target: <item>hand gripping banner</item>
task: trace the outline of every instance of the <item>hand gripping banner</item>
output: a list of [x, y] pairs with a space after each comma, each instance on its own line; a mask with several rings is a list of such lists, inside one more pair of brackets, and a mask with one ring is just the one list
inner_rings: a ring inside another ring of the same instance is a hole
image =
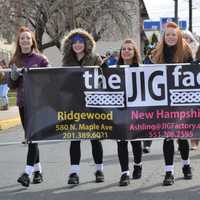
[[71, 139], [75, 140], [84, 139], [121, 139], [162, 138], [200, 138], [200, 65], [179, 65], [148, 65], [137, 67], [127, 67], [109, 68], [101, 70], [100, 68], [90, 68], [68, 67], [36, 69], [30, 69], [24, 73], [25, 105], [26, 129], [26, 137], [29, 141], [63, 139]]

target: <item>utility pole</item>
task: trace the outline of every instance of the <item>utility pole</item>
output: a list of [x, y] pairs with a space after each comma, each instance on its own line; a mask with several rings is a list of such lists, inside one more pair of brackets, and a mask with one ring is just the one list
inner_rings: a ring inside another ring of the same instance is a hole
[[174, 10], [175, 23], [178, 24], [178, 0], [174, 0], [175, 5]]
[[192, 33], [192, 0], [189, 0], [189, 29]]

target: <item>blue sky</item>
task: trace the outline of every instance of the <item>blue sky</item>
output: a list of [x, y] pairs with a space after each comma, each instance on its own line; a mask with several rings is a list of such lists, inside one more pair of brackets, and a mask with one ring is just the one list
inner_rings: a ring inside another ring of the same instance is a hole
[[[174, 0], [144, 0], [150, 19], [155, 20], [159, 20], [161, 16], [162, 17], [173, 17], [174, 15]], [[200, 0], [193, 0], [193, 32], [196, 32], [199, 36], [200, 34]], [[188, 0], [178, 0], [178, 11], [179, 19], [182, 20], [187, 20], [188, 22], [189, 16]]]

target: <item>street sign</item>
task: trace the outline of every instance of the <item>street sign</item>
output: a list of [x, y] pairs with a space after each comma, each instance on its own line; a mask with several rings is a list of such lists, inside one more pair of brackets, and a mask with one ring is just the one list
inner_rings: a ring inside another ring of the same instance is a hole
[[145, 20], [143, 24], [144, 30], [147, 31], [156, 30], [160, 30], [160, 21], [153, 21]]
[[167, 23], [170, 22], [175, 22], [175, 18], [171, 17], [162, 17], [164, 18], [160, 18], [160, 31], [163, 32]]
[[[171, 17], [166, 17], [164, 18], [160, 18], [160, 21], [144, 20], [143, 27], [145, 32], [146, 31], [153, 31], [157, 30], [163, 32], [163, 31], [165, 27], [166, 23], [171, 22], [175, 22], [175, 18]], [[187, 21], [185, 20], [179, 20], [178, 24], [180, 29], [182, 30], [186, 30], [187, 28]]]
[[179, 28], [182, 30], [186, 30], [187, 28], [187, 21], [185, 20], [180, 20], [179, 23]]

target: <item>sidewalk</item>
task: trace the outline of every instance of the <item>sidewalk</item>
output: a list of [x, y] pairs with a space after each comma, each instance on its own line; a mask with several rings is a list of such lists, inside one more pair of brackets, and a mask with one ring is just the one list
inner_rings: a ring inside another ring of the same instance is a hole
[[5, 111], [0, 110], [0, 131], [20, 124], [21, 123], [20, 120], [18, 109], [18, 107], [16, 106], [11, 106], [13, 107], [9, 107], [9, 109]]

